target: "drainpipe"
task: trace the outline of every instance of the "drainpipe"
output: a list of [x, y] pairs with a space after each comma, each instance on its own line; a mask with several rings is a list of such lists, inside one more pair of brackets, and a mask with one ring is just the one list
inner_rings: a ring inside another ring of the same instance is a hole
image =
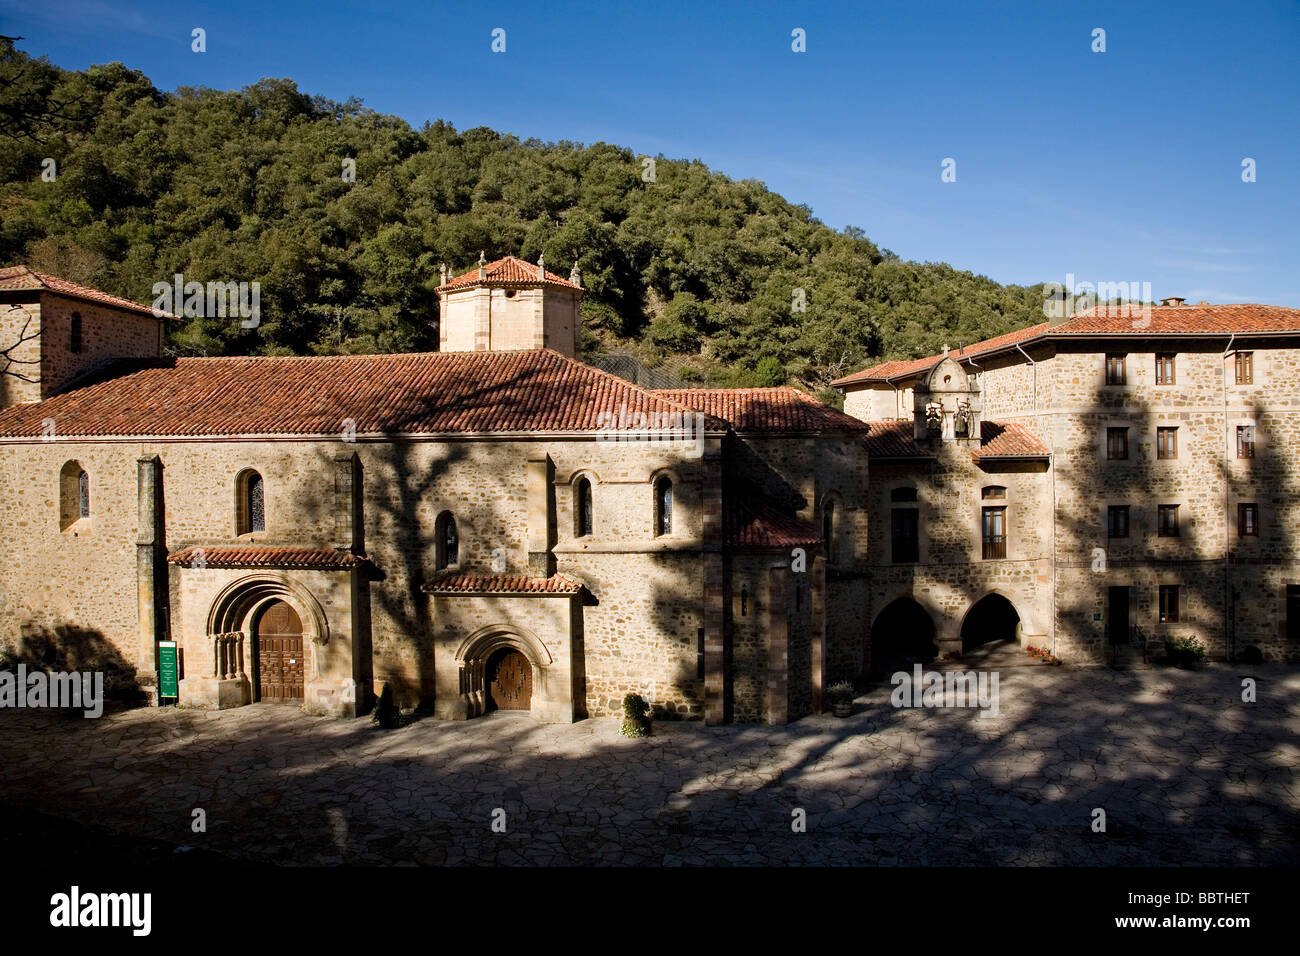
[[1042, 427], [1037, 404], [1037, 364], [1024, 350], [1020, 344], [1016, 342], [1016, 348], [1031, 365], [1033, 377], [1032, 396], [1033, 414], [1041, 434], [1049, 449], [1049, 460], [1051, 496], [1051, 608], [1050, 652], [1055, 657], [1057, 625], [1057, 581], [1056, 568], [1057, 564], [1056, 531], [1056, 488], [1055, 484], [1056, 468], [1054, 449], [1046, 432]]
[[893, 383], [893, 378], [888, 378], [884, 381], [895, 391], [896, 397], [896, 412], [901, 417], [901, 394], [898, 388]]
[[1232, 332], [1221, 358], [1224, 417], [1223, 439], [1225, 444], [1223, 453], [1224, 457], [1223, 478], [1224, 492], [1224, 628], [1225, 650], [1229, 663], [1234, 659], [1231, 629], [1230, 545], [1230, 500], [1226, 443], [1228, 439], [1228, 408], [1226, 386], [1227, 373], [1226, 366], [1226, 358], [1232, 350], [1236, 332]]

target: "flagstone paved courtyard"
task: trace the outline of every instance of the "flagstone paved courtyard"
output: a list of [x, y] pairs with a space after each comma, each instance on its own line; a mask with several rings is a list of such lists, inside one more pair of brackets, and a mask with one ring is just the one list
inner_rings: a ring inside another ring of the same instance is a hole
[[[988, 720], [967, 709], [894, 709], [887, 685], [860, 695], [852, 718], [810, 717], [785, 727], [658, 724], [649, 740], [621, 739], [614, 719], [545, 726], [521, 716], [495, 716], [459, 724], [424, 719], [384, 732], [368, 721], [307, 717], [291, 707], [261, 704], [221, 713], [172, 708], [109, 711], [98, 721], [47, 711], [0, 711], [0, 802], [21, 811], [35, 811], [244, 861], [284, 864], [824, 864], [1296, 865], [1300, 856], [1300, 674], [1283, 668], [1212, 665], [1197, 672], [1020, 667], [1001, 670], [1000, 715]], [[1241, 677], [1258, 678], [1258, 703], [1241, 702]], [[206, 811], [207, 833], [191, 832], [194, 809]], [[1106, 813], [1106, 833], [1091, 830], [1095, 807]], [[505, 833], [491, 828], [496, 810], [504, 810]], [[806, 816], [806, 832], [795, 832], [798, 810]]]

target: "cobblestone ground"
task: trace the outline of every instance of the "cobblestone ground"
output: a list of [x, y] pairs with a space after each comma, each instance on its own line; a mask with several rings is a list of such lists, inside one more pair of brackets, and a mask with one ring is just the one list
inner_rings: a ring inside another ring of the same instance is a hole
[[[523, 716], [496, 716], [459, 724], [423, 719], [386, 733], [365, 720], [316, 719], [270, 703], [218, 713], [172, 708], [116, 711], [96, 721], [49, 712], [0, 711], [0, 801], [21, 811], [38, 811], [245, 860], [287, 864], [1059, 864], [1063, 865], [1294, 864], [1300, 861], [1300, 673], [1257, 667], [1259, 702], [1241, 702], [1241, 670], [1214, 664], [1198, 672], [1009, 668], [1001, 671], [1001, 713], [989, 720], [970, 710], [895, 710], [886, 686], [859, 696], [852, 718], [810, 717], [785, 727], [659, 724], [652, 739], [624, 740], [611, 719], [542, 726]], [[206, 810], [207, 833], [190, 832], [193, 809]], [[1090, 829], [1094, 807], [1106, 810], [1106, 833]], [[505, 810], [506, 833], [490, 829], [495, 809]], [[806, 812], [806, 833], [792, 832], [795, 809]]]

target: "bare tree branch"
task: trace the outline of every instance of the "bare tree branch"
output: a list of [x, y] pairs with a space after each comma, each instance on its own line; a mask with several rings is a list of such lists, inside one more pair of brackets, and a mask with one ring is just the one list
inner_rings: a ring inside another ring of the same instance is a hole
[[[8, 375], [21, 381], [33, 384], [40, 384], [39, 371], [35, 377], [30, 376], [19, 370], [13, 370], [14, 365], [40, 365], [40, 358], [30, 359], [15, 358], [12, 353], [25, 343], [39, 338], [39, 332], [29, 332], [33, 318], [29, 313], [17, 340], [8, 346], [0, 350], [0, 360], [3, 364], [0, 368], [0, 375]], [[22, 311], [21, 307], [10, 305], [3, 315], [7, 315], [15, 311]]]

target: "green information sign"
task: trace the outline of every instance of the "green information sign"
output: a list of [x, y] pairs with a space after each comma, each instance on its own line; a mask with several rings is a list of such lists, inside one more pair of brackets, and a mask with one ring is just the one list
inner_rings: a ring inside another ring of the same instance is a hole
[[170, 641], [159, 642], [159, 677], [160, 683], [159, 696], [165, 698], [178, 698], [178, 654], [176, 642]]

